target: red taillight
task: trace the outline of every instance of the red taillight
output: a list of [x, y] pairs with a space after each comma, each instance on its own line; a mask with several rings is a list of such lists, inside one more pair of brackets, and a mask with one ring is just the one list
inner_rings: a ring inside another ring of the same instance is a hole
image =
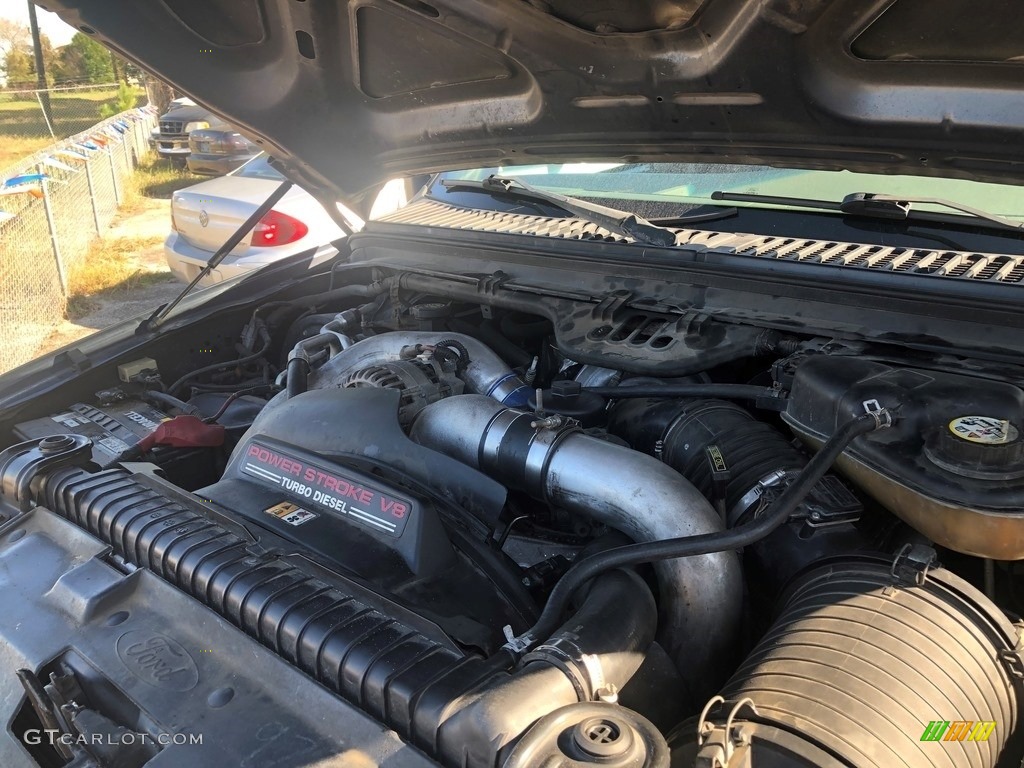
[[278, 246], [294, 242], [305, 236], [308, 232], [308, 227], [302, 222], [286, 214], [271, 209], [257, 224], [253, 231], [250, 245], [265, 247]]
[[248, 143], [244, 137], [237, 133], [216, 132], [215, 138], [210, 144], [217, 150], [227, 154], [247, 151]]
[[226, 144], [227, 148], [235, 150], [244, 151], [248, 148], [248, 142], [244, 137], [237, 133], [233, 133], [228, 135], [224, 143]]

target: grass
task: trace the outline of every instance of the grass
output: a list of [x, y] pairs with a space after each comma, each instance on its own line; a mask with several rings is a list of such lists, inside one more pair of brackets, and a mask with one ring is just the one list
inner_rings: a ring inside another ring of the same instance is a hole
[[122, 237], [95, 240], [88, 253], [68, 271], [68, 289], [67, 318], [73, 321], [85, 316], [99, 307], [99, 298], [115, 299], [134, 290], [168, 280], [167, 272], [151, 272], [139, 267], [136, 257], [141, 251], [159, 246], [163, 239], [159, 237]]
[[[104, 105], [115, 105], [117, 100], [117, 87], [94, 90], [80, 90], [51, 92], [50, 100], [53, 128], [56, 138], [52, 137], [39, 103], [34, 96], [30, 98], [24, 93], [0, 93], [0, 170], [8, 167], [60, 140], [86, 130], [102, 120], [101, 110]], [[138, 104], [145, 94], [144, 89], [135, 89]]]
[[169, 199], [175, 191], [207, 179], [190, 173], [186, 168], [175, 167], [167, 160], [161, 159], [152, 153], [148, 153], [141, 158], [135, 172], [125, 187], [123, 202], [119, 210], [122, 215], [132, 215], [144, 209], [144, 199]]
[[44, 137], [38, 136], [0, 136], [0, 170], [13, 165], [52, 144], [53, 140], [48, 135]]
[[[100, 308], [102, 300], [115, 300], [135, 290], [166, 281], [169, 277], [166, 271], [153, 272], [139, 266], [138, 254], [161, 245], [163, 237], [116, 237], [96, 239], [86, 255], [79, 259], [68, 275], [67, 320], [75, 321]], [[124, 197], [118, 213], [121, 218], [137, 214], [146, 208], [146, 199], [169, 199], [174, 191], [201, 181], [205, 178], [196, 176], [148, 152], [140, 160], [138, 167], [124, 188]]]
[[[106, 104], [113, 106], [118, 99], [116, 87], [96, 90], [78, 90], [63, 92], [50, 92], [52, 126], [57, 139], [65, 138], [90, 128], [102, 119], [100, 113], [101, 107]], [[0, 94], [0, 137], [22, 137], [29, 136], [46, 137], [52, 143], [50, 131], [37, 99], [22, 93]], [[145, 95], [143, 89], [136, 89], [137, 97]]]

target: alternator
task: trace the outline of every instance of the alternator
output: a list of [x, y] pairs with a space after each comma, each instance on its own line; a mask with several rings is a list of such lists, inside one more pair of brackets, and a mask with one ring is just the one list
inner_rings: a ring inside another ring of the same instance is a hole
[[342, 388], [388, 388], [400, 390], [399, 422], [407, 426], [425, 406], [449, 396], [463, 394], [464, 382], [452, 373], [443, 370], [439, 362], [418, 359], [377, 364], [350, 374], [342, 384]]

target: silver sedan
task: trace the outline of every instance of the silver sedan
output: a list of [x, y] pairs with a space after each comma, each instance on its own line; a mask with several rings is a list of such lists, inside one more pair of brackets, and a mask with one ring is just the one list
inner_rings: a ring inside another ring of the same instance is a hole
[[[164, 244], [165, 256], [171, 272], [182, 282], [191, 282], [215, 252], [257, 208], [285, 178], [269, 164], [267, 156], [261, 154], [226, 176], [202, 182], [174, 193], [171, 204], [172, 230]], [[200, 285], [210, 285], [261, 267], [277, 260], [315, 248], [313, 264], [332, 258], [338, 252], [330, 243], [344, 237], [344, 233], [315, 199], [294, 185], [253, 230]], [[343, 215], [357, 227], [362, 225], [361, 219], [343, 209]]]

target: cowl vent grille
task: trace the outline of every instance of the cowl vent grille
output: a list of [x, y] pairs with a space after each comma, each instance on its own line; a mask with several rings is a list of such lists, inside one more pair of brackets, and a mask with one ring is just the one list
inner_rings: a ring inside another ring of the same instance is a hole
[[[1024, 256], [885, 246], [685, 229], [674, 229], [677, 235], [677, 247], [697, 248], [728, 252], [760, 259], [820, 264], [876, 271], [934, 275], [953, 279], [1007, 283], [1024, 283]], [[448, 229], [528, 235], [543, 237], [618, 243], [632, 242], [631, 238], [617, 236], [600, 227], [571, 218], [557, 218], [460, 208], [430, 200], [419, 200], [382, 219], [387, 223], [442, 227]]]

